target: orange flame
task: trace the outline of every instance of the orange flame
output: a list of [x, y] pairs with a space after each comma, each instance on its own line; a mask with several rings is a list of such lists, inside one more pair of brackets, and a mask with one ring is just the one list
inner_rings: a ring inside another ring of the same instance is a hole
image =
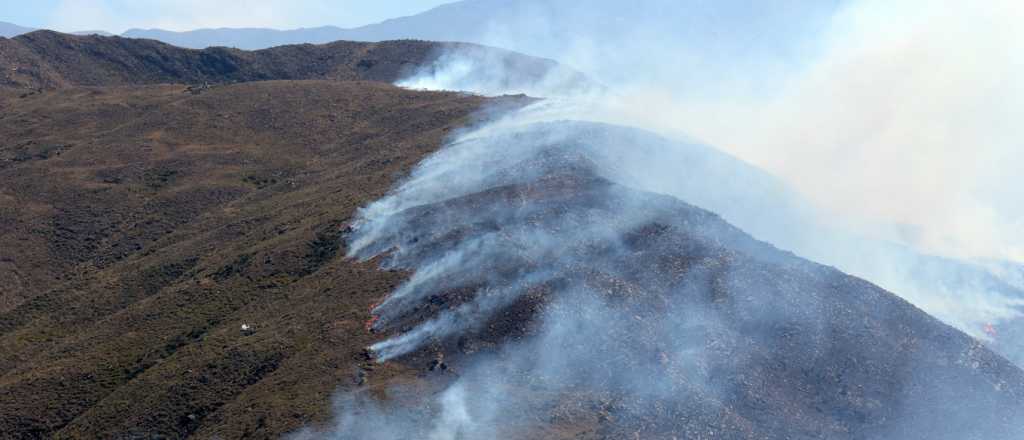
[[383, 301], [383, 299], [372, 304], [369, 308], [370, 313], [372, 317], [365, 322], [365, 327], [367, 332], [373, 332], [373, 327], [379, 319], [379, 316], [373, 314], [373, 310], [377, 308]]

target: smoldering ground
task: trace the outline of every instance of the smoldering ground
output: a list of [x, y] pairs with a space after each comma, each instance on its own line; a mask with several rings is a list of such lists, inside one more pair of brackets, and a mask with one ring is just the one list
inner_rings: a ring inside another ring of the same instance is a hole
[[[1024, 294], [1019, 288], [993, 275], [991, 271], [972, 263], [922, 254], [904, 245], [871, 239], [822, 218], [822, 212], [779, 179], [720, 151], [698, 144], [672, 141], [645, 131], [608, 125], [566, 121], [539, 123], [533, 121], [558, 121], [573, 114], [587, 117], [573, 104], [557, 101], [543, 102], [523, 112], [466, 136], [426, 162], [394, 196], [366, 209], [369, 216], [378, 211], [391, 212], [506, 183], [534, 178], [545, 169], [521, 167], [510, 173], [501, 164], [521, 162], [538, 154], [546, 145], [559, 144], [564, 151], [584, 154], [611, 179], [639, 189], [670, 195], [716, 212], [751, 234], [804, 257], [835, 266], [847, 272], [868, 279], [896, 293], [949, 324], [989, 342], [1011, 359], [1020, 360], [1024, 350], [1012, 337], [1021, 316]], [[513, 128], [504, 136], [486, 137], [495, 130], [508, 130], [524, 123], [529, 128]], [[371, 223], [368, 231], [379, 226]], [[485, 141], [474, 139], [484, 135]]]
[[[655, 136], [600, 124], [569, 122], [517, 125], [507, 120], [466, 135], [421, 164], [392, 194], [365, 209], [350, 239], [349, 255], [359, 258], [381, 257], [384, 267], [413, 271], [409, 281], [373, 311], [381, 317], [376, 327], [387, 339], [371, 348], [379, 361], [400, 362], [423, 371], [441, 355], [447, 369], [426, 373], [434, 392], [392, 390], [399, 395], [416, 394], [405, 406], [402, 397], [386, 403], [345, 393], [335, 429], [302, 434], [343, 438], [556, 438], [571, 429], [599, 438], [702, 438], [756, 438], [830, 433], [839, 436], [903, 432], [912, 425], [926, 438], [962, 438], [961, 434], [1019, 435], [1002, 420], [1020, 415], [1019, 371], [976, 343], [876, 287], [755, 241], [717, 216], [671, 197], [625, 187], [611, 179], [636, 180], [620, 157], [659, 139]], [[929, 403], [927, 413], [903, 403], [907, 398]], [[977, 408], [964, 413], [964, 401]], [[892, 379], [878, 382], [877, 373]]]
[[[392, 391], [409, 399], [375, 400], [358, 391], [340, 399], [337, 427], [302, 434], [343, 438], [558, 438], [576, 434], [598, 438], [1020, 438], [1024, 381], [1020, 370], [972, 339], [944, 325], [875, 286], [756, 241], [722, 219], [780, 247], [878, 282], [946, 321], [992, 342], [987, 325], [1015, 322], [1023, 296], [1010, 270], [997, 271], [967, 261], [930, 256], [917, 240], [864, 239], [876, 228], [837, 217], [790, 174], [777, 178], [737, 158], [693, 142], [672, 141], [645, 131], [584, 121], [612, 122], [655, 129], [673, 137], [705, 121], [692, 113], [725, 108], [705, 105], [709, 97], [735, 103], [735, 96], [667, 93], [683, 104], [644, 100], [638, 83], [624, 83], [601, 91], [550, 100], [462, 135], [424, 162], [391, 194], [363, 210], [348, 244], [350, 258], [381, 258], [384, 267], [411, 271], [410, 280], [374, 309], [382, 341], [370, 348], [379, 361], [400, 362], [420, 371], [443, 362], [446, 368], [423, 376], [433, 391]], [[472, 63], [468, 66], [436, 66], [403, 83], [430, 88], [483, 87], [477, 92], [500, 93], [493, 69], [480, 80], [478, 70], [505, 67]], [[733, 131], [743, 131], [751, 116], [736, 111]], [[775, 71], [784, 73], [814, 70], [812, 62]], [[1009, 356], [1020, 347], [998, 345]], [[879, 7], [863, 1], [860, 12]], [[828, 47], [814, 59], [829, 59]], [[460, 54], [440, 58], [465, 62]], [[722, 214], [721, 218], [682, 201]]]
[[[1024, 345], [1012, 337], [1023, 325], [1024, 291], [992, 267], [1013, 266], [1020, 235], [1019, 190], [1011, 183], [1024, 169], [1024, 161], [1012, 157], [1017, 133], [1005, 120], [1024, 104], [1019, 85], [1008, 79], [1021, 67], [1015, 56], [1003, 56], [1019, 40], [1002, 41], [1021, 8], [1001, 1], [974, 8], [946, 3], [856, 1], [819, 4], [803, 9], [787, 5], [691, 4], [671, 6], [654, 0], [627, 6], [595, 3], [582, 6], [553, 2], [509, 2], [512, 13], [480, 40], [570, 60], [609, 87], [603, 88], [534, 87], [535, 94], [560, 97], [561, 102], [531, 116], [532, 120], [589, 120], [651, 129], [672, 139], [704, 140], [734, 156], [711, 149], [679, 148], [647, 148], [618, 159], [633, 164], [633, 186], [678, 197], [719, 214], [756, 237], [879, 284], [957, 328], [995, 345], [1014, 360], [1024, 359]], [[494, 87], [474, 88], [482, 78], [501, 77], [502, 63], [477, 63], [474, 70], [433, 69], [412, 77], [418, 87], [456, 89], [495, 93]], [[500, 30], [552, 22], [563, 15], [575, 17], [570, 31], [556, 26], [519, 40], [503, 37]], [[672, 16], [701, 22], [682, 31], [671, 31]], [[666, 141], [640, 139], [623, 142], [669, 145]], [[629, 20], [611, 20], [624, 7]], [[961, 59], [971, 60], [972, 67], [959, 66]], [[742, 20], [747, 26], [729, 27]]]

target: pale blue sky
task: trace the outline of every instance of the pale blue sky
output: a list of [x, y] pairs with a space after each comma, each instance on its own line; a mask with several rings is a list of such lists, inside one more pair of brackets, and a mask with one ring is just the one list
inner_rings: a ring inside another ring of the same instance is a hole
[[414, 14], [454, 0], [0, 0], [0, 20], [28, 27], [49, 28], [62, 31], [101, 30], [119, 33], [129, 28], [147, 28], [156, 27], [174, 30], [186, 30], [204, 27], [260, 27], [289, 28], [331, 25], [350, 27], [373, 23], [389, 18]]

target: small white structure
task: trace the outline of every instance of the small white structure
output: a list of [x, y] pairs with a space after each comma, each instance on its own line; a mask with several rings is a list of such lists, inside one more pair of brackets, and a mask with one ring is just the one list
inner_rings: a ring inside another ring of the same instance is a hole
[[241, 323], [241, 332], [245, 335], [249, 335], [254, 333], [256, 329], [254, 325], [251, 325], [247, 323], [243, 323], [242, 325]]

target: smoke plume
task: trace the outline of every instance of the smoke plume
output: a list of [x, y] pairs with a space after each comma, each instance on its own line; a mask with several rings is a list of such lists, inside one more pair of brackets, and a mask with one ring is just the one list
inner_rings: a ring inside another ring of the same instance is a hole
[[[999, 1], [964, 12], [955, 5], [910, 2], [895, 6], [874, 1], [750, 6], [739, 2], [648, 2], [633, 4], [620, 23], [618, 1], [577, 4], [525, 0], [481, 40], [565, 60], [606, 86], [574, 85], [578, 77], [563, 74], [510, 88], [508, 66], [473, 54], [450, 52], [399, 85], [492, 94], [526, 92], [549, 99], [457, 135], [386, 196], [361, 210], [348, 243], [348, 256], [412, 274], [373, 310], [382, 340], [368, 349], [376, 361], [431, 366], [430, 390], [397, 390], [387, 405], [355, 393], [339, 400], [338, 427], [298, 435], [390, 439], [546, 438], [562, 422], [596, 438], [807, 438], [817, 436], [884, 438], [1024, 438], [1019, 426], [1005, 423], [1023, 415], [1012, 380], [990, 379], [996, 370], [1013, 379], [1021, 373], [972, 339], [947, 328], [873, 285], [804, 259], [819, 261], [877, 284], [1020, 362], [1023, 348], [999, 335], [1018, 327], [1023, 307], [1017, 190], [1002, 187], [1021, 165], [1009, 156], [1013, 128], [1007, 117], [1023, 102], [1010, 76], [1019, 66], [1004, 40], [1020, 7]], [[992, 32], [978, 37], [962, 21], [990, 23]], [[506, 39], [509, 30], [537, 30], [522, 40]], [[549, 23], [576, 17], [561, 35]], [[684, 17], [694, 25], [678, 32], [671, 24]], [[876, 374], [892, 375], [892, 383], [881, 383]]]
[[[824, 396], [832, 385], [822, 378], [843, 367], [849, 357], [883, 363], [878, 367], [902, 377], [900, 387], [930, 389], [940, 371], [991, 362], [983, 351], [963, 351], [954, 363], [925, 354], [971, 346], [966, 337], [946, 334], [938, 322], [927, 322], [917, 331], [942, 333], [921, 342], [920, 351], [899, 348], [900, 338], [888, 337], [910, 321], [916, 310], [875, 287], [758, 242], [711, 213], [668, 196], [622, 184], [644, 185], [644, 176], [629, 158], [661, 153], [687, 164], [706, 186], [725, 181], [747, 167], [705, 147], [674, 143], [647, 132], [590, 122], [533, 122], [552, 113], [551, 103], [543, 103], [462, 135], [424, 162], [388, 196], [364, 208], [350, 238], [349, 256], [362, 259], [379, 258], [383, 267], [412, 271], [410, 279], [373, 310], [379, 318], [372, 327], [385, 338], [370, 349], [377, 361], [431, 366], [433, 389], [393, 390], [387, 405], [355, 394], [341, 398], [336, 428], [299, 434], [310, 437], [403, 439], [546, 438], [555, 423], [581, 423], [597, 438], [677, 438], [703, 426], [730, 438], [760, 438], [839, 425], [856, 427], [859, 419], [893, 419], [882, 431], [924, 426], [937, 417], [949, 421], [927, 432], [948, 439], [966, 433], [1018, 434], [988, 420], [1019, 408], [1006, 402], [980, 403], [981, 422], [966, 423], [951, 395], [967, 400], [986, 387], [974, 379], [945, 386], [924, 401], [941, 402], [922, 414], [906, 414], [895, 408], [867, 404], [892, 400], [892, 387], [876, 387], [827, 401], [835, 414], [804, 427], [771, 422], [781, 414], [741, 407], [753, 396], [776, 394], [794, 386]], [[790, 367], [813, 373], [788, 384]], [[764, 186], [764, 196], [785, 188]]]
[[[529, 116], [533, 120], [588, 120], [648, 129], [689, 145], [681, 149], [665, 140], [639, 154], [628, 154], [616, 159], [632, 168], [628, 185], [672, 195], [717, 213], [758, 238], [877, 283], [968, 334], [993, 342], [992, 327], [1021, 326], [1024, 291], [984, 261], [1005, 261], [1007, 266], [1019, 265], [1022, 190], [1008, 184], [1024, 171], [1024, 161], [1013, 157], [1017, 137], [1010, 118], [1024, 106], [1024, 93], [1012, 80], [1022, 68], [1011, 32], [1021, 7], [1000, 1], [977, 7], [915, 2], [891, 3], [864, 0], [800, 8], [794, 5], [691, 4], [673, 7], [657, 1], [640, 2], [627, 8], [610, 4], [571, 6], [557, 2], [513, 2], [512, 14], [481, 40], [579, 63], [609, 88], [579, 90], [566, 100], [560, 88], [534, 88], [536, 95], [564, 97]], [[497, 95], [493, 88], [473, 88], [479, 69], [453, 76], [417, 75], [413, 81], [423, 88], [467, 90]], [[571, 32], [555, 27], [523, 39], [506, 38], [499, 30], [547, 22], [572, 15]], [[1024, 344], [999, 340], [1003, 353], [1024, 363]], [[673, 20], [684, 16], [695, 24], [686, 31], [671, 31]], [[628, 27], [611, 19], [613, 12], [630, 18]], [[723, 150], [692, 147], [696, 140]], [[777, 36], [762, 39], [769, 29], [780, 29]], [[677, 172], [684, 162], [691, 172]]]

